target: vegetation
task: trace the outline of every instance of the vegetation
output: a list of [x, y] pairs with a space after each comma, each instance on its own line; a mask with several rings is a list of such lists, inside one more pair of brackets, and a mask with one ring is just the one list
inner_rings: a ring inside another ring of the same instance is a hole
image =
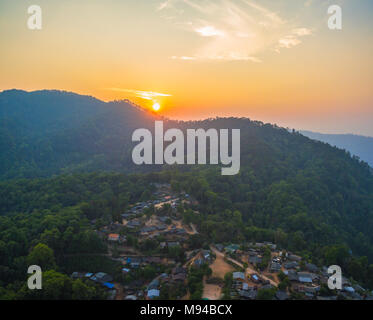
[[[150, 168], [135, 167], [130, 160], [132, 146], [130, 138], [134, 128], [153, 128], [154, 118], [125, 102], [105, 103], [92, 98], [54, 91], [30, 93], [12, 90], [0, 93], [0, 273], [0, 297], [21, 297], [29, 261], [38, 261], [63, 283], [65, 278], [58, 274], [69, 272], [85, 263], [80, 257], [85, 254], [93, 269], [102, 264], [108, 270], [117, 270], [116, 266], [99, 255], [106, 252], [106, 247], [93, 230], [113, 221], [120, 221], [120, 215], [129, 205], [152, 197], [154, 189], [153, 182], [169, 182], [175, 191], [185, 191], [199, 202], [178, 210], [184, 221], [198, 226], [199, 234], [187, 240], [192, 248], [206, 247], [207, 243], [245, 243], [253, 241], [271, 241], [279, 246], [300, 254], [316, 265], [340, 264], [344, 273], [373, 290], [373, 183], [372, 168], [347, 152], [276, 126], [246, 119], [229, 118], [190, 122], [165, 121], [165, 127], [215, 129], [236, 128], [241, 130], [241, 172], [234, 176], [222, 176], [218, 166], [180, 166], [176, 168], [152, 166], [153, 172], [144, 172]], [[137, 243], [137, 239], [128, 236], [128, 242], [146, 252], [155, 250], [154, 242]], [[200, 296], [200, 274], [196, 271], [190, 281], [193, 297]], [[171, 249], [169, 255], [183, 262], [182, 249]], [[144, 171], [136, 174], [110, 173], [130, 171]], [[46, 253], [44, 261], [38, 252]], [[54, 261], [49, 251], [45, 246], [53, 251]], [[161, 209], [168, 213], [168, 206]], [[83, 284], [78, 283], [76, 292]]]

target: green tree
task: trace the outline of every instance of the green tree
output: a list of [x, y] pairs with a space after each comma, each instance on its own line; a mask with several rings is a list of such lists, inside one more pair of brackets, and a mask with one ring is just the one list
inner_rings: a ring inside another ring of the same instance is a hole
[[55, 259], [53, 250], [46, 245], [42, 243], [39, 243], [32, 249], [27, 258], [27, 263], [30, 265], [37, 265], [41, 267], [42, 271], [45, 271], [53, 269], [56, 267]]

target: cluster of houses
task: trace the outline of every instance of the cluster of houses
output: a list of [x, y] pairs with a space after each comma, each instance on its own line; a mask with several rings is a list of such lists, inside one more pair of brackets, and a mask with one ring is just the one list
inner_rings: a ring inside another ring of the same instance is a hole
[[116, 291], [114, 283], [112, 283], [113, 279], [113, 277], [112, 276], [108, 274], [103, 272], [93, 273], [88, 272], [84, 273], [80, 272], [74, 272], [70, 275], [72, 279], [88, 279], [96, 283], [101, 285], [103, 287], [108, 290], [108, 297], [109, 301], [114, 299], [116, 295]]
[[[177, 214], [176, 207], [181, 201], [188, 202], [189, 195], [185, 193], [175, 195], [171, 193], [169, 184], [155, 184], [158, 189], [154, 194], [158, 199], [137, 203], [121, 215], [123, 223], [113, 222], [96, 231], [99, 236], [110, 243], [125, 244], [128, 238], [122, 233], [131, 234], [140, 240], [155, 239], [160, 236], [165, 237], [170, 243], [168, 247], [172, 246], [172, 242], [178, 242], [187, 240], [188, 236], [187, 232], [180, 224], [181, 217]], [[153, 206], [158, 209], [168, 203], [171, 205], [171, 214], [162, 213], [162, 210], [158, 210], [158, 213], [149, 220], [148, 216], [143, 216], [144, 210]]]
[[[302, 257], [282, 250], [278, 250], [275, 244], [268, 242], [262, 243], [251, 243], [243, 250], [239, 245], [231, 244], [224, 246], [220, 244], [214, 245], [218, 250], [229, 255], [233, 255], [238, 260], [248, 263], [251, 269], [257, 272], [246, 277], [244, 272], [234, 272], [231, 293], [232, 298], [245, 299], [256, 299], [258, 290], [262, 289], [273, 288], [273, 280], [271, 284], [268, 278], [275, 279], [280, 272], [283, 272], [287, 277], [290, 283], [290, 291], [276, 290], [275, 299], [282, 300], [290, 299], [289, 291], [304, 295], [304, 299], [331, 300], [337, 299], [337, 296], [320, 296], [321, 284], [327, 284], [330, 275], [327, 271], [327, 267], [320, 268], [314, 264], [302, 261]], [[347, 278], [342, 277], [342, 290], [338, 291], [338, 295], [346, 299], [352, 299], [356, 300], [367, 299], [373, 299], [373, 292], [369, 293], [358, 285], [352, 284]], [[262, 272], [257, 267], [264, 261], [263, 254], [263, 247], [269, 248], [271, 252], [271, 258], [266, 268]]]
[[[231, 293], [232, 298], [253, 300], [257, 298], [258, 290], [262, 289], [273, 288], [274, 281], [269, 282], [268, 278], [278, 281], [277, 276], [281, 272], [286, 275], [290, 283], [289, 291], [276, 290], [275, 299], [284, 300], [290, 299], [290, 291], [304, 295], [305, 299], [332, 300], [338, 298], [333, 296], [325, 297], [320, 296], [320, 289], [322, 284], [326, 284], [329, 278], [326, 267], [320, 268], [313, 264], [302, 261], [302, 257], [282, 250], [278, 250], [276, 244], [269, 242], [249, 243], [244, 249], [239, 244], [214, 244], [217, 250], [249, 265], [256, 272], [247, 276], [242, 272], [234, 272]], [[192, 202], [188, 194], [173, 195], [169, 184], [155, 184], [157, 190], [154, 194], [157, 199], [138, 203], [122, 214], [123, 222], [110, 224], [99, 231], [100, 235], [110, 243], [126, 246], [127, 237], [121, 232], [124, 228], [131, 234], [135, 235], [140, 241], [162, 237], [159, 243], [160, 255], [147, 257], [136, 254], [132, 256], [118, 258], [123, 262], [122, 272], [125, 274], [148, 264], [162, 264], [175, 265], [175, 261], [162, 257], [163, 250], [175, 247], [182, 247], [184, 241], [188, 239], [188, 233], [182, 226], [177, 215], [176, 208], [181, 201]], [[165, 273], [160, 274], [147, 285], [145, 290], [143, 281], [139, 278], [124, 287], [128, 300], [147, 299], [159, 299], [162, 284], [185, 283], [187, 276], [187, 269], [182, 267], [174, 267], [169, 274]], [[99, 284], [108, 289], [110, 298], [114, 297], [116, 292], [110, 276], [101, 272], [95, 274], [74, 272], [71, 277], [78, 278], [87, 278]], [[373, 294], [362, 294], [365, 290], [359, 286], [351, 284], [347, 279], [343, 278], [343, 289], [338, 294], [347, 299], [354, 299], [373, 298]], [[190, 266], [198, 267], [212, 262], [213, 256], [210, 250], [197, 249], [187, 254], [187, 258], [190, 262]], [[158, 213], [150, 218], [143, 214], [144, 210], [151, 207], [158, 208]], [[172, 214], [167, 214], [160, 209], [164, 204], [170, 204]], [[272, 253], [268, 262], [268, 248]], [[266, 266], [263, 270], [263, 262]]]
[[[114, 259], [120, 261], [123, 265], [122, 274], [131, 274], [132, 270], [144, 267], [149, 264], [153, 264], [158, 265], [162, 264], [171, 267], [176, 265], [175, 260], [169, 257], [164, 256], [163, 251], [175, 247], [182, 247], [184, 241], [188, 240], [188, 233], [180, 221], [182, 217], [178, 216], [176, 208], [180, 201], [189, 201], [189, 195], [184, 193], [177, 196], [171, 193], [169, 184], [156, 184], [157, 190], [153, 195], [158, 199], [138, 203], [121, 215], [123, 220], [122, 223], [112, 223], [105, 227], [100, 231], [103, 238], [107, 240], [109, 244], [116, 244], [116, 247], [126, 254]], [[144, 283], [141, 279], [137, 279], [123, 286], [123, 292], [127, 295], [123, 298], [129, 300], [146, 299], [157, 299], [160, 294], [160, 288], [163, 283], [174, 284], [184, 283], [187, 277], [187, 269], [180, 267], [175, 267], [170, 274], [163, 273], [159, 275], [148, 284]], [[122, 233], [134, 235], [140, 242], [149, 239], [153, 239], [162, 236], [162, 240], [160, 240], [158, 253], [151, 256], [141, 256], [138, 252], [129, 250], [129, 247], [126, 242], [128, 238]], [[156, 214], [151, 216], [144, 215], [144, 210], [151, 207], [154, 206]], [[171, 210], [169, 211], [160, 208], [169, 203]]]
[[212, 263], [213, 258], [212, 254], [210, 250], [195, 250], [196, 253], [193, 259], [191, 259], [191, 266], [198, 268], [205, 264], [209, 264]]
[[161, 285], [166, 283], [168, 284], [175, 283], [184, 284], [187, 278], [187, 269], [179, 266], [180, 267], [175, 267], [172, 269], [170, 274], [164, 273], [163, 273], [151, 281], [147, 287], [147, 291], [146, 296], [147, 299], [151, 299], [158, 298], [160, 294], [160, 289]]

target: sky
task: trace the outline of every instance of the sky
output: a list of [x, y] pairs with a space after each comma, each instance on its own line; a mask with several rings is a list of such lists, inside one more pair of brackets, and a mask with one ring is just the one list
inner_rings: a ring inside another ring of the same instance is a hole
[[[329, 133], [351, 133], [373, 136], [373, 40], [373, 1], [368, 0], [59, 0], [0, 0], [0, 90], [15, 88], [24, 90], [57, 89], [95, 96], [101, 100], [129, 99], [148, 109], [156, 103], [160, 105], [159, 113], [167, 117], [185, 120], [229, 116], [246, 117], [291, 128]], [[31, 30], [27, 28], [28, 6], [38, 4], [42, 10], [42, 30]], [[336, 4], [342, 8], [342, 30], [329, 30], [328, 25], [328, 6]]]

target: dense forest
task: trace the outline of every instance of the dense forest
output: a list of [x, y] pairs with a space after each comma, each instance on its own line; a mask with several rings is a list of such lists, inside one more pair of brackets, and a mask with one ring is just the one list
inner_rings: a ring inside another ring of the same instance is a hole
[[[131, 135], [134, 128], [153, 128], [155, 116], [132, 106], [127, 102], [105, 103], [90, 97], [55, 91], [40, 91], [32, 93], [14, 90], [0, 93], [0, 248], [0, 297], [23, 298], [26, 294], [23, 288], [27, 263], [37, 260], [43, 266], [40, 251], [49, 255], [47, 268], [51, 279], [58, 278], [61, 286], [67, 286], [66, 292], [69, 297], [78, 297], [82, 286], [88, 286], [89, 298], [102, 298], [101, 290], [88, 283], [79, 283], [63, 277], [76, 266], [77, 260], [66, 259], [66, 255], [107, 252], [105, 246], [92, 230], [91, 219], [107, 221], [116, 220], [128, 205], [151, 197], [154, 182], [169, 182], [175, 191], [186, 191], [199, 201], [198, 214], [191, 210], [184, 210], [183, 219], [196, 224], [202, 236], [211, 242], [229, 242], [272, 241], [289, 250], [300, 253], [317, 265], [339, 264], [348, 274], [368, 287], [373, 288], [373, 170], [365, 163], [343, 150], [273, 125], [242, 118], [221, 118], [192, 122], [166, 121], [166, 127], [191, 128], [241, 128], [241, 172], [234, 176], [221, 176], [219, 166], [135, 167], [130, 160], [132, 147]], [[101, 261], [92, 261], [91, 266], [106, 264]]]

